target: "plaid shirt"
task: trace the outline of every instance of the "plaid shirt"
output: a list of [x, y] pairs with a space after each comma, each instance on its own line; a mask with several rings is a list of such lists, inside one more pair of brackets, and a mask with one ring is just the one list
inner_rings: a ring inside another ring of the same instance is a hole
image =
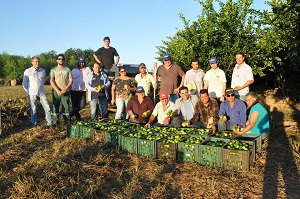
[[219, 106], [216, 100], [212, 98], [210, 98], [208, 106], [206, 108], [204, 105], [201, 101], [201, 100], [197, 102], [197, 103], [195, 106], [195, 110], [193, 116], [194, 117], [189, 120], [190, 124], [193, 124], [199, 121], [206, 124], [208, 123], [208, 119], [211, 117], [213, 117], [213, 125], [216, 126], [217, 126], [219, 115], [218, 117], [219, 110]]

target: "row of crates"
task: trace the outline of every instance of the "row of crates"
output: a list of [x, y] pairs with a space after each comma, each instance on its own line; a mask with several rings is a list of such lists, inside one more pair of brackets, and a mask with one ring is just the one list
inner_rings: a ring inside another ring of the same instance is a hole
[[[261, 153], [261, 136], [257, 136], [237, 137], [233, 138], [249, 144], [252, 146], [250, 150], [243, 150], [227, 149], [226, 146], [233, 140], [231, 139], [221, 138], [207, 135], [201, 136], [205, 139], [200, 143], [187, 143], [183, 141], [176, 143], [164, 143], [163, 139], [157, 140], [149, 140], [141, 138], [131, 137], [124, 133], [126, 125], [116, 126], [114, 130], [109, 131], [98, 129], [101, 127], [89, 126], [84, 126], [73, 124], [67, 126], [67, 136], [72, 137], [80, 137], [88, 139], [98, 140], [100, 142], [112, 147], [119, 147], [123, 150], [129, 153], [138, 154], [147, 157], [165, 159], [182, 162], [196, 162], [202, 165], [217, 167], [222, 167], [231, 170], [249, 170], [250, 166], [255, 160], [255, 152]], [[219, 147], [206, 145], [209, 142], [221, 141], [220, 140], [224, 141], [224, 145]], [[201, 135], [194, 135], [190, 134], [185, 136], [199, 136]], [[101, 124], [102, 126], [108, 124]]]

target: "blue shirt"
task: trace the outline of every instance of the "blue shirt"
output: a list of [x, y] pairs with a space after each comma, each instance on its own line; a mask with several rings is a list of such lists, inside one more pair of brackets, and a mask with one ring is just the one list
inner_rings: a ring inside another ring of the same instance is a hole
[[241, 100], [239, 99], [235, 99], [233, 107], [231, 108], [228, 101], [226, 100], [223, 101], [220, 106], [219, 116], [224, 115], [222, 116], [227, 116], [227, 117], [229, 120], [229, 122], [232, 126], [237, 124], [242, 126], [245, 127], [246, 119], [246, 107], [245, 103]]
[[45, 70], [41, 68], [37, 69], [36, 69], [32, 66], [24, 71], [23, 80], [22, 85], [28, 95], [37, 95], [37, 96], [41, 95], [45, 95], [44, 85], [46, 74]]
[[269, 121], [269, 116], [267, 110], [259, 103], [257, 103], [251, 107], [249, 116], [248, 117], [249, 122], [251, 118], [251, 114], [254, 112], [258, 112], [258, 118], [255, 124], [250, 130], [251, 133], [254, 134], [261, 134], [265, 132], [269, 132], [270, 128]]
[[193, 112], [194, 114], [192, 103], [193, 102], [190, 101], [186, 102], [182, 102], [184, 103], [184, 107], [186, 114], [186, 119], [189, 120], [193, 117]]

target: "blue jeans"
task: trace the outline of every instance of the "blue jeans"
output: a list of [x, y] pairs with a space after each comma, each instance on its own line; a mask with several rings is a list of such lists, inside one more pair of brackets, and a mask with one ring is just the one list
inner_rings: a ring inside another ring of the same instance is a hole
[[33, 95], [29, 95], [30, 104], [30, 108], [31, 122], [33, 125], [37, 125], [37, 118], [36, 109], [37, 101], [41, 101], [40, 102], [44, 110], [45, 114], [45, 118], [47, 122], [47, 125], [51, 125], [52, 123], [51, 112], [50, 107], [48, 101], [46, 97], [46, 95], [39, 95], [41, 96]]
[[[127, 121], [129, 116], [128, 115], [126, 112], [127, 102], [128, 104], [129, 99], [127, 98], [116, 98], [116, 101], [115, 102], [117, 107], [117, 111], [115, 115], [115, 119], [122, 119], [123, 121]], [[123, 118], [122, 116], [123, 113]]]
[[170, 93], [169, 98], [174, 104], [176, 100], [176, 99], [180, 98], [178, 96], [178, 94], [171, 94]]
[[97, 115], [97, 107], [98, 105], [101, 114], [101, 118], [108, 118], [108, 103], [106, 98], [100, 100], [98, 99], [92, 99], [92, 101], [90, 101], [91, 115], [91, 119], [95, 119], [95, 118]]

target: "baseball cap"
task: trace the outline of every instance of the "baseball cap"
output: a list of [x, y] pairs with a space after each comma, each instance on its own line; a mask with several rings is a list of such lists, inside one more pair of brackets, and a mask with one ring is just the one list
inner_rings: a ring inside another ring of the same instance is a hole
[[144, 66], [145, 67], [147, 66], [143, 63], [141, 63], [140, 62], [139, 67]]
[[78, 59], [79, 64], [81, 62], [85, 62], [85, 59], [81, 57]]
[[103, 41], [108, 40], [110, 41], [110, 39], [107, 35], [106, 37], [104, 37]]
[[169, 53], [164, 53], [163, 55], [163, 59], [164, 61], [171, 60], [171, 57]]
[[145, 92], [143, 87], [142, 86], [138, 86], [136, 90], [136, 93], [141, 93]]
[[227, 95], [228, 94], [235, 93], [234, 89], [232, 88], [228, 88], [227, 90], [226, 88], [225, 94]]
[[168, 99], [168, 95], [167, 92], [161, 92], [159, 96], [159, 97], [161, 100], [164, 99]]
[[218, 63], [218, 61], [216, 57], [211, 57], [209, 61], [210, 64], [214, 64]]

